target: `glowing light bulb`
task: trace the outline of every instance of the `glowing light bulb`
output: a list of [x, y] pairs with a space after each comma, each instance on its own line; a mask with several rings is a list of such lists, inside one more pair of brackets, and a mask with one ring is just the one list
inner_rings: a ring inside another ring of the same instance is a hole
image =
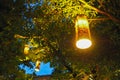
[[92, 44], [91, 40], [87, 39], [81, 39], [76, 42], [76, 46], [81, 49], [85, 49], [90, 47]]
[[28, 54], [29, 52], [29, 45], [25, 45], [24, 50], [24, 54]]
[[35, 71], [39, 71], [40, 69], [40, 61], [38, 59], [36, 62]]

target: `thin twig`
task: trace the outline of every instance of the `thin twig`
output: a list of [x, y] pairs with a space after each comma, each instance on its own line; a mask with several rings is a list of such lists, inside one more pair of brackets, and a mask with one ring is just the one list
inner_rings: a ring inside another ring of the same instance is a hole
[[84, 5], [85, 3], [85, 6], [98, 12], [99, 13], [103, 14], [107, 16], [112, 20], [116, 22], [120, 23], [120, 20], [118, 19], [117, 19], [108, 13], [98, 9], [88, 4], [86, 4], [88, 3], [82, 0], [79, 1], [82, 2]]
[[111, 18], [95, 18], [93, 19], [88, 19], [89, 21], [94, 20], [107, 20]]
[[[19, 38], [23, 39], [30, 38], [30, 37], [23, 36], [18, 34], [16, 34], [15, 33], [14, 38]], [[39, 36], [34, 36], [31, 38], [42, 38]]]

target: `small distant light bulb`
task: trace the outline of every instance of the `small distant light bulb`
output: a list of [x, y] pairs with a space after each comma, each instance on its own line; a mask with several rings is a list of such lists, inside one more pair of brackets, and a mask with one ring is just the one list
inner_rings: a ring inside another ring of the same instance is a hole
[[28, 54], [29, 52], [29, 45], [25, 45], [24, 50], [24, 54]]
[[91, 40], [87, 39], [81, 39], [76, 42], [76, 46], [81, 49], [85, 49], [89, 48], [92, 44]]
[[36, 62], [35, 71], [39, 71], [40, 69], [40, 61], [38, 59]]

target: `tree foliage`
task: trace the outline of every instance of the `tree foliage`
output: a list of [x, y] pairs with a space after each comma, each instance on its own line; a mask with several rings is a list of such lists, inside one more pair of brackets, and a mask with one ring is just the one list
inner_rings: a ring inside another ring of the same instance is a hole
[[[54, 67], [54, 72], [53, 70], [52, 78], [56, 79], [60, 79], [77, 80], [82, 80], [82, 78], [91, 78], [99, 80], [107, 79], [114, 80], [119, 80], [120, 70], [119, 58], [120, 54], [119, 50], [120, 48], [120, 31], [119, 33], [120, 27], [120, 9], [119, 0], [91, 0], [5, 0], [1, 0], [0, 3], [0, 43], [1, 41], [0, 52], [0, 78], [4, 77], [11, 80], [13, 78], [17, 80], [22, 76], [22, 78], [33, 78], [31, 77], [24, 77], [24, 72], [19, 69], [18, 65], [22, 63], [32, 68], [34, 67], [29, 62], [36, 62], [36, 60], [40, 60], [42, 62], [50, 62], [52, 67]], [[91, 48], [84, 50], [77, 49], [75, 46], [75, 19], [78, 14], [83, 14], [87, 16], [89, 22], [92, 40], [93, 40], [93, 44]], [[24, 49], [25, 45], [29, 45], [29, 53], [24, 55]]]

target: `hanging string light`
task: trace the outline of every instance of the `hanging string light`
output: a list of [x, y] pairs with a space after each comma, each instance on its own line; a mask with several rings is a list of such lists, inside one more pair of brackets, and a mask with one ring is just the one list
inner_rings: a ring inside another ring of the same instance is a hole
[[35, 67], [35, 71], [39, 71], [40, 69], [40, 61], [38, 60], [37, 59]]
[[92, 45], [90, 32], [89, 25], [88, 21], [86, 16], [82, 15], [78, 15], [75, 22], [75, 26], [76, 36], [76, 44], [77, 48], [84, 49], [88, 48]]

